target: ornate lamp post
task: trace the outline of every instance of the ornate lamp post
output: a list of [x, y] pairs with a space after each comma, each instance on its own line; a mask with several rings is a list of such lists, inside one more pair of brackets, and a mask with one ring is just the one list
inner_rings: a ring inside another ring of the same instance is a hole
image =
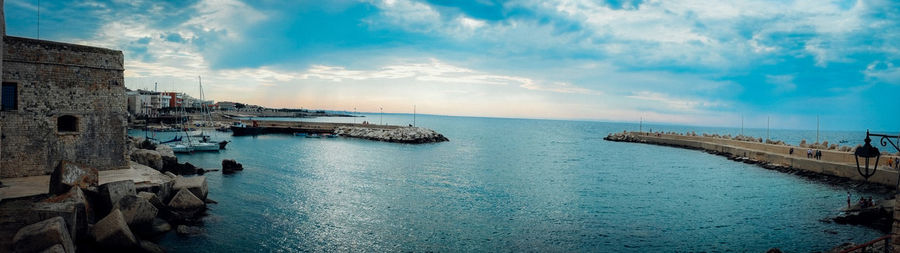
[[[875, 147], [870, 144], [871, 141], [869, 132], [867, 130], [867, 135], [865, 139], [864, 138], [865, 144], [861, 147], [857, 148], [854, 153], [855, 158], [858, 172], [867, 181], [869, 177], [875, 174], [878, 165], [878, 161], [880, 157], [880, 151]], [[870, 172], [870, 160], [875, 157], [875, 162]], [[862, 167], [860, 164], [860, 160], [861, 156], [864, 160], [864, 164]]]

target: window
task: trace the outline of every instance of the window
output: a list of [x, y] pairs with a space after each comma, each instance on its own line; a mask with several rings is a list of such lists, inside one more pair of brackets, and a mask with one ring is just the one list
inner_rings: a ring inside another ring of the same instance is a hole
[[2, 100], [2, 105], [0, 105], [0, 110], [16, 110], [18, 101], [17, 96], [17, 89], [18, 87], [16, 83], [2, 83], [2, 97], [0, 100]]
[[57, 119], [57, 124], [58, 132], [77, 132], [78, 130], [78, 118], [74, 116], [70, 115], [62, 115], [64, 116], [59, 116]]

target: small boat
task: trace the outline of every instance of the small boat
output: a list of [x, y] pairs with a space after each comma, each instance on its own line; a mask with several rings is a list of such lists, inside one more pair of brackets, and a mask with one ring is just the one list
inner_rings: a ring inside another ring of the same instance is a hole
[[325, 136], [328, 138], [335, 138], [339, 136], [336, 134], [326, 134]]
[[230, 142], [228, 141], [222, 141], [218, 143], [219, 147], [219, 149], [226, 149], [226, 145]]
[[173, 138], [173, 139], [167, 141], [161, 142], [159, 143], [162, 144], [177, 142], [181, 142], [182, 141], [182, 137], [180, 136], [176, 136], [174, 137]]
[[196, 143], [192, 143], [188, 144], [193, 148], [193, 151], [219, 151], [220, 147], [219, 144], [215, 143], [199, 142], [194, 142]]
[[321, 138], [321, 135], [314, 133], [312, 134], [305, 135], [306, 138]]
[[175, 153], [189, 153], [193, 152], [193, 148], [190, 146], [183, 144], [179, 143], [177, 144], [169, 144], [169, 145]]
[[304, 137], [307, 136], [307, 133], [294, 133], [294, 136]]
[[220, 127], [215, 129], [217, 130], [215, 131], [224, 132], [229, 132], [230, 130], [229, 128], [225, 127]]

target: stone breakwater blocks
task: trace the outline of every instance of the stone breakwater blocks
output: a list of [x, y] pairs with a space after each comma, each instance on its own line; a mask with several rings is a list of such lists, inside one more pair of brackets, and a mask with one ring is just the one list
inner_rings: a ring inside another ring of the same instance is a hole
[[163, 170], [163, 161], [162, 157], [159, 152], [153, 150], [141, 149], [137, 149], [132, 152], [130, 156], [131, 160], [135, 162], [140, 164], [145, 165], [156, 170]]
[[56, 210], [61, 213], [65, 213], [68, 215], [61, 216], [67, 220], [66, 224], [68, 224], [70, 228], [70, 236], [76, 239], [82, 236], [86, 235], [88, 223], [93, 220], [93, 210], [85, 195], [79, 187], [73, 187], [67, 194], [59, 195], [46, 199], [42, 203], [45, 207]]
[[138, 197], [147, 201], [159, 210], [161, 210], [166, 207], [161, 200], [156, 194], [149, 192], [138, 192], [137, 197]]
[[57, 244], [53, 246], [44, 250], [45, 251], [41, 251], [41, 253], [66, 253], [64, 246], [61, 245], [61, 244]]
[[106, 209], [107, 210], [111, 210], [112, 206], [121, 199], [126, 196], [131, 195], [136, 195], [135, 187], [133, 181], [129, 180], [122, 180], [124, 181], [119, 181], [107, 183], [100, 186], [101, 201]]
[[115, 209], [109, 215], [96, 223], [93, 227], [91, 231], [94, 238], [101, 246], [115, 248], [124, 248], [131, 247], [137, 244], [137, 240], [129, 228], [121, 211]]
[[128, 195], [119, 200], [112, 208], [115, 209], [120, 210], [127, 224], [133, 227], [147, 225], [151, 224], [156, 216], [158, 211], [158, 209], [145, 199], [134, 195]]
[[49, 188], [49, 192], [52, 194], [62, 194], [68, 192], [73, 187], [85, 188], [93, 186], [97, 186], [99, 177], [98, 171], [97, 169], [80, 164], [67, 161], [61, 161], [54, 171], [51, 174]]
[[74, 253], [76, 250], [64, 220], [62, 217], [56, 217], [26, 226], [19, 230], [14, 237], [14, 252], [40, 252], [55, 246], [56, 245], [61, 245], [64, 252]]
[[175, 191], [179, 191], [182, 189], [187, 189], [191, 191], [196, 197], [202, 200], [206, 199], [208, 193], [208, 189], [207, 182], [205, 176], [195, 176], [193, 177], [178, 177], [174, 180], [175, 182], [173, 188]]
[[200, 209], [205, 207], [205, 202], [197, 197], [190, 191], [186, 189], [180, 189], [175, 195], [168, 205], [170, 208], [178, 210], [193, 210]]

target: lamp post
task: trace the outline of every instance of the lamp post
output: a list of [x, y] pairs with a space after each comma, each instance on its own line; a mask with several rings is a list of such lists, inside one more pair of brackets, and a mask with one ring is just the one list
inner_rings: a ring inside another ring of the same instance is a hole
[[[867, 176], [863, 175], [862, 169], [858, 161], [859, 157], [866, 157], [864, 156], [860, 156], [860, 153], [867, 153], [869, 157], [865, 159], [866, 165], [866, 172], [868, 172], [868, 161], [872, 156], [876, 157], [876, 163], [872, 171], [873, 175], [876, 167], [877, 169], [878, 156], [880, 156], [878, 149], [871, 146], [870, 141], [871, 141], [870, 136], [881, 137], [880, 142], [881, 146], [886, 147], [889, 143], [896, 150], [900, 151], [897, 144], [900, 143], [900, 135], [896, 136], [892, 136], [883, 134], [871, 134], [867, 130], [867, 135], [865, 140], [865, 144], [862, 148], [858, 148], [854, 155], [856, 155], [858, 172], [865, 177], [868, 178]], [[897, 187], [900, 188], [900, 173], [898, 173]], [[860, 151], [860, 149], [866, 149], [866, 145], [870, 147], [867, 151]], [[891, 139], [897, 139], [897, 143], [893, 140]], [[872, 152], [876, 153], [878, 154], [872, 154]]]
[[[880, 152], [875, 146], [874, 148], [871, 144], [870, 134], [867, 130], [866, 138], [864, 140], [865, 144], [855, 150], [854, 155], [856, 162], [858, 173], [867, 181], [869, 177], [875, 174], [880, 156]], [[872, 158], [875, 158], [875, 162], [870, 171], [870, 162]], [[860, 158], [863, 158], [864, 163], [861, 167], [860, 162]]]

